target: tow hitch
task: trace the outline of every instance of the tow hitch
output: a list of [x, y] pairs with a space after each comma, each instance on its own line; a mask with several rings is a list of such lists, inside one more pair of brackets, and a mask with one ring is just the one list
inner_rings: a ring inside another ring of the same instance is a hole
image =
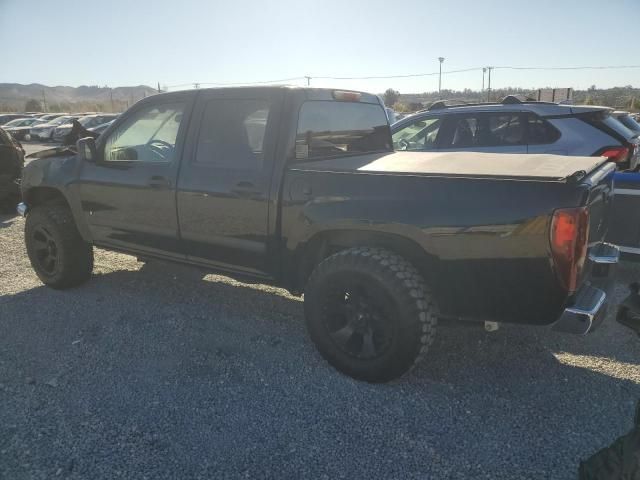
[[629, 285], [631, 292], [630, 294], [619, 306], [616, 318], [619, 323], [633, 330], [640, 335], [640, 283], [635, 282]]

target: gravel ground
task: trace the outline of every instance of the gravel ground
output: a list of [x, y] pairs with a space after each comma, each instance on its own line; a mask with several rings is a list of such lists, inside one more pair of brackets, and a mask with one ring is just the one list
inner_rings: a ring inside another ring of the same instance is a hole
[[[419, 367], [400, 381], [384, 385], [361, 384], [338, 373], [322, 361], [304, 332], [301, 300], [271, 286], [241, 284], [226, 278], [159, 262], [144, 264], [129, 256], [97, 250], [95, 276], [88, 284], [70, 291], [55, 291], [42, 286], [30, 269], [22, 241], [23, 219], [4, 215], [0, 225], [0, 479], [99, 478], [372, 478], [575, 479], [579, 462], [630, 429], [635, 400], [640, 397], [640, 339], [610, 319], [598, 332], [583, 338], [552, 333], [545, 329], [507, 326], [492, 334], [470, 327], [441, 327], [431, 353]], [[623, 285], [640, 276], [640, 269], [631, 263], [621, 267], [616, 297], [627, 294]]]

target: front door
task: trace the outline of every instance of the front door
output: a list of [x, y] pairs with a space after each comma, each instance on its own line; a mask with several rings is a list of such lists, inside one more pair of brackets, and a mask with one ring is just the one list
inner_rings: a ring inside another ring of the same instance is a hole
[[188, 116], [191, 108], [190, 101], [194, 96], [174, 95], [147, 101], [127, 112], [97, 145], [97, 157], [95, 162], [87, 162], [83, 164], [78, 185], [82, 208], [95, 243], [127, 250], [179, 256], [178, 231], [175, 198], [176, 181]]
[[178, 181], [177, 203], [180, 233], [183, 247], [188, 258], [201, 263], [208, 263], [220, 269], [260, 276], [267, 275], [267, 255], [269, 240], [269, 202], [270, 180], [276, 145], [276, 122], [282, 101], [282, 91], [270, 89], [245, 91], [239, 90], [203, 91], [199, 96], [188, 138], [188, 145]]

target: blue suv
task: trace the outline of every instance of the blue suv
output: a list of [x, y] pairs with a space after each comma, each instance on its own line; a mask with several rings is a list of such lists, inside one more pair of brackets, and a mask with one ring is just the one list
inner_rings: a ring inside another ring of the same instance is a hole
[[576, 156], [605, 156], [617, 164], [620, 169], [633, 170], [638, 169], [640, 140], [637, 132], [630, 130], [612, 115], [613, 110], [607, 107], [567, 105], [533, 101], [524, 101], [510, 95], [499, 103], [464, 104], [452, 105], [443, 101], [435, 102], [430, 107], [393, 124], [391, 128], [395, 150], [424, 151], [470, 151], [504, 153], [545, 153]]

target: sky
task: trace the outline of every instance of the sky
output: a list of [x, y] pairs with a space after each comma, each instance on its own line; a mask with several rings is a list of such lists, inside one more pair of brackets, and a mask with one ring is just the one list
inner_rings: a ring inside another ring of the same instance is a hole
[[[392, 87], [404, 94], [438, 90], [438, 75], [420, 77], [346, 80], [318, 78], [408, 75], [439, 72], [438, 57], [444, 57], [442, 88], [479, 90], [482, 86], [482, 66], [510, 67], [625, 66], [640, 65], [636, 36], [623, 24], [640, 19], [640, 0], [482, 0], [383, 0], [263, 0], [133, 0], [85, 1], [65, 0], [0, 0], [0, 42], [4, 51], [0, 72], [0, 82], [77, 86], [82, 85], [119, 86], [160, 84], [174, 90], [196, 83], [207, 84], [244, 83], [291, 79], [281, 83], [304, 85], [308, 75], [312, 86], [360, 89], [378, 93]], [[525, 88], [570, 87], [577, 89], [631, 85], [640, 88], [640, 68], [560, 71], [556, 70], [513, 70], [497, 68], [492, 72], [492, 87], [520, 86]], [[446, 72], [472, 68], [477, 70], [459, 73]]]

